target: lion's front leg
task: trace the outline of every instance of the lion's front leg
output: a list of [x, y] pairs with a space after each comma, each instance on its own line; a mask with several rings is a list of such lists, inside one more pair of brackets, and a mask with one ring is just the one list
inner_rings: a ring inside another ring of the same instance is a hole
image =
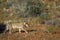
[[22, 30], [26, 32], [27, 33], [28, 33], [27, 30], [26, 31], [23, 27]]

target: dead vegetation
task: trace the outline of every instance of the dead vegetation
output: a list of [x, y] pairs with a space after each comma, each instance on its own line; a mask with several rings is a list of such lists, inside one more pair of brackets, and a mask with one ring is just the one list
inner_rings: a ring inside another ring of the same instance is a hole
[[[7, 2], [2, 1], [4, 2], [2, 3], [0, 3], [0, 20], [1, 22], [4, 21], [12, 20], [14, 22], [15, 21], [20, 22], [24, 22], [24, 21], [28, 22], [30, 27], [28, 28], [25, 29], [30, 33], [25, 33], [24, 31], [20, 31], [23, 33], [18, 33], [18, 29], [13, 30], [12, 34], [9, 34], [8, 31], [4, 34], [5, 33], [1, 33], [0, 36], [0, 40], [60, 40], [60, 0], [7, 0]], [[20, 2], [22, 3], [19, 3]]]

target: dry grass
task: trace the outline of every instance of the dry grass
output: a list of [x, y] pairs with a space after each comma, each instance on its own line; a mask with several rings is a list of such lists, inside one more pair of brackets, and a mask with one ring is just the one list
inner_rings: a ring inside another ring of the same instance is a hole
[[[0, 34], [0, 40], [60, 40], [60, 30], [59, 32], [60, 28], [59, 30], [58, 27], [52, 26], [54, 30], [52, 30], [53, 32], [47, 32], [43, 31], [48, 28], [46, 27], [50, 27], [52, 25], [39, 24], [33, 24], [35, 25], [30, 25], [30, 27], [26, 29], [29, 33], [22, 32], [22, 33], [15, 32], [15, 29], [12, 34], [9, 34], [8, 32], [5, 34]], [[51, 30], [52, 29], [50, 29], [47, 31]], [[58, 29], [58, 30], [57, 31], [57, 29]], [[44, 28], [45, 28], [45, 29], [44, 29]]]
[[[19, 30], [13, 30], [13, 33], [11, 34], [10, 35], [7, 31], [4, 35], [4, 33], [0, 34], [0, 40], [60, 40], [60, 25], [58, 28], [58, 25], [53, 26], [53, 25], [42, 24], [41, 25], [39, 21], [43, 21], [44, 20], [38, 17], [36, 17], [25, 19], [27, 18], [23, 19], [25, 18], [21, 18], [19, 17], [19, 18], [15, 16], [19, 16], [15, 14], [15, 12], [11, 12], [15, 15], [11, 16], [9, 16], [9, 12], [7, 15], [3, 14], [5, 15], [1, 14], [0, 15], [0, 21], [8, 20], [12, 19], [10, 20], [15, 20], [19, 19], [17, 20], [23, 22], [24, 21], [28, 21], [28, 22], [30, 26], [31, 27], [25, 29], [30, 33], [21, 32], [23, 33], [15, 32]], [[58, 13], [59, 13], [60, 13], [60, 11], [58, 12], [57, 12], [56, 8], [60, 9], [59, 8], [60, 6], [56, 6], [55, 3], [56, 2], [60, 2], [60, 0], [43, 0], [44, 5], [45, 4], [50, 7], [46, 8], [43, 9], [46, 10], [47, 9], [49, 13], [50, 13], [52, 18], [57, 21], [59, 22], [60, 20], [60, 18], [56, 17], [57, 14], [60, 16]], [[36, 0], [34, 0], [34, 1], [35, 1]], [[0, 10], [1, 10], [1, 9], [0, 8]], [[12, 10], [12, 9], [11, 8], [11, 10]], [[42, 0], [41, 0], [41, 1], [42, 1]]]

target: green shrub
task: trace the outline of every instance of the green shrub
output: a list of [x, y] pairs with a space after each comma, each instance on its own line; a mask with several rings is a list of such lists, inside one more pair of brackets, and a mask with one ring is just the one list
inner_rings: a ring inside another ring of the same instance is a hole
[[28, 15], [33, 16], [39, 16], [41, 13], [41, 8], [43, 4], [38, 1], [28, 1], [27, 4], [26, 8], [27, 6], [26, 11], [28, 14]]
[[54, 26], [50, 25], [52, 26], [50, 26], [47, 28], [48, 32], [53, 32], [54, 30]]
[[6, 2], [8, 0], [0, 0], [0, 3]]

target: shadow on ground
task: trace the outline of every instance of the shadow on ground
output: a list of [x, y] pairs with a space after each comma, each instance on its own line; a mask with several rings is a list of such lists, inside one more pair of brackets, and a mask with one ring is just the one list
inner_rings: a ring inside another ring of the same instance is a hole
[[[27, 32], [36, 32], [38, 30], [30, 29], [32, 30], [27, 30]], [[26, 32], [22, 30], [21, 32], [24, 33]], [[16, 32], [12, 32], [15, 33], [20, 31], [14, 31]], [[7, 32], [8, 32], [8, 31], [7, 30]]]

